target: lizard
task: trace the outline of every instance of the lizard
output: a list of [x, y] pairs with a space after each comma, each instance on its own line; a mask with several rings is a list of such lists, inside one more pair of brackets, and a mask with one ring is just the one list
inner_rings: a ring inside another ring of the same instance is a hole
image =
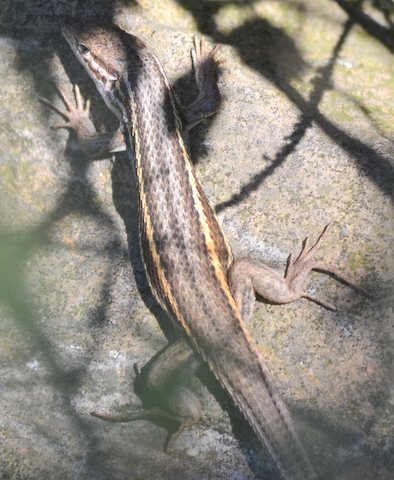
[[52, 128], [71, 128], [75, 130], [82, 148], [88, 155], [95, 156], [107, 151], [126, 150], [135, 174], [139, 203], [139, 234], [143, 262], [152, 292], [162, 307], [182, 332], [179, 339], [169, 346], [140, 371], [136, 369], [136, 381], [142, 390], [161, 400], [160, 406], [155, 405], [142, 412], [119, 416], [93, 412], [94, 416], [111, 421], [129, 421], [153, 414], [161, 414], [178, 422], [179, 427], [166, 446], [168, 452], [184, 428], [197, 422], [201, 415], [201, 408], [195, 395], [170, 377], [180, 378], [183, 371], [194, 371], [202, 358], [241, 411], [261, 442], [271, 454], [284, 480], [317, 480], [317, 475], [302, 445], [288, 409], [282, 399], [264, 359], [245, 326], [252, 313], [256, 293], [275, 303], [289, 303], [303, 297], [319, 302], [329, 308], [336, 309], [332, 305], [303, 291], [303, 287], [310, 271], [315, 269], [332, 273], [369, 297], [369, 293], [335, 267], [316, 262], [313, 258], [329, 234], [334, 224], [328, 224], [314, 245], [306, 239], [297, 259], [290, 256], [284, 277], [257, 260], [245, 257], [234, 261], [232, 252], [215, 213], [195, 175], [184, 137], [184, 132], [220, 108], [221, 98], [215, 77], [219, 44], [208, 54], [204, 39], [196, 41], [192, 53], [199, 96], [188, 108], [180, 108], [161, 64], [145, 42], [112, 23], [92, 23], [69, 18], [62, 26], [63, 36], [92, 79], [108, 107], [118, 118], [121, 127], [113, 136], [97, 133], [89, 115], [90, 101], [84, 107], [79, 88], [75, 86], [76, 107], [59, 88], [58, 90], [68, 110], [56, 106], [47, 100], [41, 99], [67, 119], [67, 123], [56, 125]]

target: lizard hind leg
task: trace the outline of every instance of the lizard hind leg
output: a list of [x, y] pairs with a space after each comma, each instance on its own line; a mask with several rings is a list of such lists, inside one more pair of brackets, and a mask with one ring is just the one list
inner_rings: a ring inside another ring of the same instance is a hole
[[195, 372], [199, 365], [199, 361], [194, 357], [194, 352], [183, 338], [165, 348], [149, 361], [140, 371], [135, 364], [136, 378], [134, 383], [136, 392], [141, 398], [146, 408], [126, 414], [109, 414], [98, 412], [91, 412], [92, 416], [111, 422], [128, 422], [149, 417], [161, 417], [177, 424], [178, 428], [169, 430], [165, 443], [164, 449], [165, 453], [170, 453], [174, 444], [184, 429], [198, 422], [202, 414], [200, 403], [196, 396], [182, 384], [183, 378]]
[[155, 407], [150, 408], [125, 414], [110, 414], [98, 412], [91, 412], [91, 415], [102, 420], [115, 423], [125, 423], [149, 417], [161, 417], [178, 424], [178, 428], [169, 430], [167, 437], [165, 441], [164, 450], [165, 454], [170, 454], [176, 441], [179, 437], [185, 428], [192, 426], [200, 420], [202, 412], [200, 404], [197, 398], [190, 391], [185, 388], [180, 387], [171, 391], [172, 395], [168, 394], [167, 400], [171, 402], [171, 410], [177, 410], [177, 412], [172, 413], [163, 408]]
[[244, 322], [246, 322], [251, 318], [256, 294], [276, 304], [284, 304], [293, 302], [303, 297], [316, 302], [332, 310], [337, 310], [335, 306], [326, 301], [306, 293], [303, 288], [311, 270], [317, 270], [333, 274], [337, 278], [350, 285], [368, 298], [373, 298], [367, 291], [348, 276], [344, 274], [336, 267], [315, 261], [313, 257], [321, 247], [331, 231], [336, 222], [332, 222], [325, 227], [315, 244], [311, 248], [309, 238], [305, 239], [300, 253], [296, 259], [290, 254], [286, 272], [284, 277], [274, 270], [257, 260], [247, 257], [239, 258], [231, 265], [228, 275], [229, 285]]

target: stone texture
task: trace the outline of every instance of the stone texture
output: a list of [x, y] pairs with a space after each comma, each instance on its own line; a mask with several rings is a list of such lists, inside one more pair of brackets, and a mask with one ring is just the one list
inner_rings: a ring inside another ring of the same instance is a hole
[[[393, 319], [394, 277], [393, 204], [394, 68], [391, 43], [361, 26], [358, 16], [353, 23], [335, 1], [256, 1], [249, 4], [206, 1], [143, 0], [139, 2], [7, 0], [0, 13], [1, 32], [0, 201], [0, 446], [0, 471], [3, 479], [230, 479], [277, 478], [272, 462], [241, 416], [205, 369], [190, 383], [205, 407], [202, 422], [182, 434], [171, 457], [162, 452], [168, 425], [144, 421], [113, 425], [90, 417], [89, 412], [132, 408], [138, 401], [132, 387], [135, 361], [142, 365], [172, 338], [172, 329], [150, 293], [139, 256], [136, 201], [130, 167], [122, 154], [98, 162], [84, 158], [72, 133], [48, 129], [60, 119], [39, 102], [40, 95], [58, 102], [55, 83], [71, 94], [73, 84], [78, 83], [85, 98], [92, 97], [92, 113], [98, 128], [116, 128], [116, 124], [61, 36], [59, 22], [66, 15], [113, 17], [123, 28], [144, 38], [158, 55], [185, 104], [194, 96], [189, 53], [193, 34], [206, 35], [211, 43], [222, 43], [220, 85], [224, 100], [220, 113], [191, 132], [190, 142], [198, 175], [218, 213], [236, 255], [252, 255], [283, 271], [288, 253], [298, 251], [305, 236], [315, 239], [330, 220], [339, 222], [317, 258], [339, 266], [375, 295], [372, 302], [330, 277], [314, 272], [307, 290], [338, 305], [339, 311], [334, 313], [304, 299], [285, 307], [259, 302], [248, 327], [266, 357], [299, 428], [309, 454], [321, 477], [338, 480], [392, 478], [394, 470], [394, 432]], [[384, 17], [370, 2], [362, 8], [377, 25], [386, 26]]]

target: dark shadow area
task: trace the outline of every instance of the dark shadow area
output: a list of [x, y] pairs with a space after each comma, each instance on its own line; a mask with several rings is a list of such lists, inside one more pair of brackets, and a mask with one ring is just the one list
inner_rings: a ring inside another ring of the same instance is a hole
[[[345, 0], [334, 0], [349, 16], [352, 20], [363, 28], [367, 34], [376, 39], [392, 53], [394, 53], [394, 38], [391, 26], [387, 27], [380, 24], [369, 15], [368, 15], [362, 10], [363, 0], [358, 1], [351, 3]], [[383, 2], [376, 2], [375, 8], [376, 7], [384, 12], [389, 13], [384, 7]]]

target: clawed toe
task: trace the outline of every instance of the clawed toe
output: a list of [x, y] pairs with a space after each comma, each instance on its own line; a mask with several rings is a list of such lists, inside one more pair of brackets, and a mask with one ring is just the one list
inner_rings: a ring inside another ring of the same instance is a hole
[[309, 261], [317, 252], [319, 250], [326, 239], [331, 232], [333, 227], [337, 222], [335, 221], [326, 225], [323, 231], [314, 245], [309, 249], [310, 240], [308, 236], [304, 241], [302, 249], [299, 256], [296, 261], [301, 260], [301, 259], [305, 262]]
[[164, 451], [166, 454], [170, 454], [174, 444], [186, 427], [190, 426], [196, 423], [197, 419], [192, 419], [188, 421], [183, 421], [174, 415], [155, 407], [150, 409], [144, 410], [123, 415], [111, 415], [99, 412], [90, 412], [91, 416], [98, 418], [102, 420], [114, 423], [123, 423], [130, 422], [152, 416], [156, 416], [166, 418], [171, 421], [175, 422], [179, 425], [177, 429], [169, 432], [164, 446]]
[[66, 123], [53, 125], [51, 129], [70, 128], [77, 130], [81, 120], [91, 122], [89, 121], [90, 109], [90, 100], [86, 101], [85, 108], [83, 105], [83, 101], [79, 87], [75, 84], [74, 91], [76, 106], [71, 102], [63, 91], [58, 86], [57, 89], [67, 109], [59, 107], [47, 99], [41, 97], [40, 101], [51, 108], [65, 118], [67, 121]]
[[195, 35], [194, 40], [194, 47], [191, 52], [194, 66], [196, 71], [198, 70], [202, 72], [208, 76], [213, 75], [217, 68], [223, 61], [222, 59], [215, 58], [221, 47], [218, 43], [208, 54], [205, 39], [203, 36], [200, 41]]
[[222, 61], [214, 58], [222, 46], [218, 43], [210, 52], [208, 55], [206, 46], [205, 37], [202, 37], [200, 41], [196, 35], [193, 38], [194, 47], [192, 50], [192, 56], [194, 64], [196, 64], [202, 61], [207, 58], [211, 60], [216, 66]]
[[[310, 242], [309, 237], [305, 239], [300, 253], [295, 261], [292, 253], [289, 257], [285, 276], [286, 280], [294, 291], [302, 291], [302, 288], [311, 270], [318, 270], [324, 272], [333, 274], [334, 276], [348, 284], [368, 298], [372, 299], [372, 295], [336, 267], [318, 262], [314, 261], [313, 257], [321, 247], [324, 242], [330, 233], [333, 227], [338, 222], [330, 222], [325, 228], [314, 245], [310, 249]], [[314, 296], [302, 293], [302, 297], [307, 298], [335, 311], [336, 307], [329, 303]]]

